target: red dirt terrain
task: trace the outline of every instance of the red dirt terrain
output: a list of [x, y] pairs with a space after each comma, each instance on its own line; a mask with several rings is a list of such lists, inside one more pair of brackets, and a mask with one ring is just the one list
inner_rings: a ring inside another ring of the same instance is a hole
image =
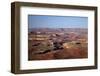
[[61, 59], [70, 59], [83, 58], [87, 58], [88, 56], [88, 44], [87, 33], [87, 29], [78, 29], [78, 28], [76, 29], [72, 28], [74, 29], [69, 28], [71, 29], [34, 29], [30, 32], [29, 32], [28, 36], [29, 34], [28, 39], [28, 60], [46, 60]]

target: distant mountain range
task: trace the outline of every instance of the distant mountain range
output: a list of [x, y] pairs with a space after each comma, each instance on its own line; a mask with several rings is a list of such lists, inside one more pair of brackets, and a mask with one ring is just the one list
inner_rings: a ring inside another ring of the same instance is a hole
[[87, 33], [88, 31], [88, 29], [86, 28], [30, 28], [29, 27], [28, 32], [78, 32], [76, 33], [80, 32]]

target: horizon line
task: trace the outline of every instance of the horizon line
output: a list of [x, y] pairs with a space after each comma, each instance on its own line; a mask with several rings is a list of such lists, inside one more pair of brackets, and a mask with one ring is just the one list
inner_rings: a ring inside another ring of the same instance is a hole
[[[83, 27], [67, 27], [70, 28], [80, 28], [87, 29], [89, 28]], [[45, 28], [43, 29], [48, 28], [48, 27], [39, 27], [41, 28], [37, 27], [32, 27], [35, 28], [40, 28], [38, 29], [43, 28]], [[61, 29], [59, 28], [51, 28], [49, 27], [51, 29]], [[31, 29], [33, 28], [29, 28], [27, 29]], [[62, 29], [64, 29], [63, 27]], [[66, 28], [65, 27], [65, 29], [66, 29]]]

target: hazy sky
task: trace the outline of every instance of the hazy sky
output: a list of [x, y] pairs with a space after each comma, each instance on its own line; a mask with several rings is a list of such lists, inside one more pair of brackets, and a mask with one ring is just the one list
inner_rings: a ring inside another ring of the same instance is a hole
[[88, 17], [79, 17], [75, 16], [77, 17], [73, 16], [55, 16], [41, 15], [28, 15], [28, 24], [29, 28], [87, 28], [88, 26]]

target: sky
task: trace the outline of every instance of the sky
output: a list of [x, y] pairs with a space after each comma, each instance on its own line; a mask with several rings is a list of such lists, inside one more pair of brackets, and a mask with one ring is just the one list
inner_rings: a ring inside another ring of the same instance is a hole
[[28, 27], [31, 28], [87, 28], [88, 26], [88, 17], [84, 17], [74, 16], [57, 16], [43, 15], [28, 15]]

